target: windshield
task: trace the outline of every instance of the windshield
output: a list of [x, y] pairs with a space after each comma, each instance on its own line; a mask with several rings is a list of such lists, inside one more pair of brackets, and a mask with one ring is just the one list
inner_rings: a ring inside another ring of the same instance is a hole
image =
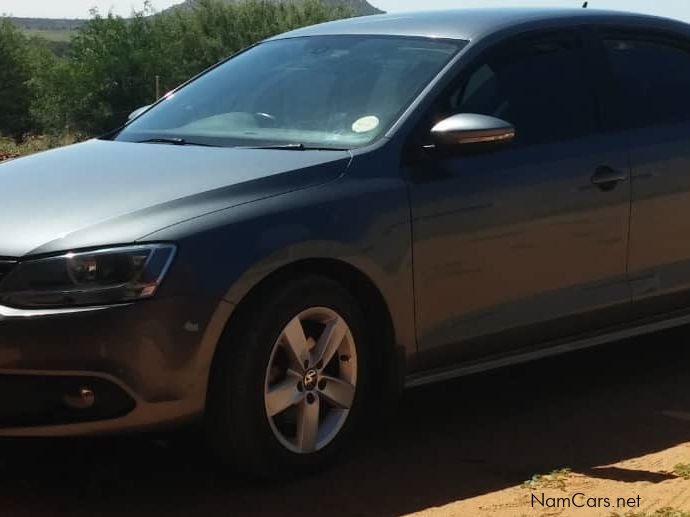
[[265, 146], [280, 145], [343, 149], [350, 149], [369, 144], [382, 135], [466, 42], [401, 37], [361, 36], [313, 36], [270, 41], [258, 45], [222, 64], [166, 98], [154, 108], [129, 124], [116, 136], [116, 140], [135, 142], [154, 141], [171, 143], [226, 146]]

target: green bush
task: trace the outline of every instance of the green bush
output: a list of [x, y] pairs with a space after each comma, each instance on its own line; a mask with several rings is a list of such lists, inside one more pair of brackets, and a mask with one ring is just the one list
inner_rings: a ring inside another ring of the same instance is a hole
[[[8, 98], [25, 98], [19, 87], [28, 88], [31, 101], [29, 111], [30, 129], [57, 132], [65, 130], [82, 134], [94, 135], [116, 128], [124, 122], [131, 111], [156, 99], [156, 77], [159, 76], [160, 92], [164, 93], [207, 68], [241, 49], [273, 35], [303, 26], [350, 16], [352, 12], [342, 8], [334, 8], [319, 0], [306, 0], [299, 2], [277, 2], [269, 0], [247, 0], [236, 3], [223, 3], [213, 0], [199, 0], [190, 8], [178, 8], [156, 15], [148, 3], [144, 10], [127, 19], [110, 14], [104, 17], [93, 11], [93, 18], [77, 32], [64, 59], [58, 59], [44, 48], [35, 47], [26, 56], [25, 62], [10, 64], [11, 70], [18, 71], [17, 88]], [[6, 131], [12, 121], [0, 121], [0, 131]], [[13, 120], [26, 120], [25, 114]], [[28, 107], [25, 102], [22, 109], [26, 112]], [[15, 38], [17, 31], [9, 31]]]
[[32, 94], [30, 85], [31, 73], [28, 41], [9, 21], [0, 19], [0, 136], [11, 137], [19, 143], [32, 128], [31, 113]]
[[302, 0], [298, 2], [277, 2], [273, 0], [246, 0], [230, 3], [213, 0], [199, 0], [190, 8], [179, 8], [156, 14], [148, 3], [143, 11], [134, 13], [130, 18], [92, 13], [92, 19], [78, 30], [66, 50], [62, 48], [59, 56], [40, 39], [24, 37], [7, 19], [0, 18], [0, 137], [11, 138], [18, 142], [31, 134], [63, 134], [90, 136], [100, 134], [120, 126], [131, 111], [156, 99], [157, 76], [161, 95], [219, 61], [248, 46], [273, 35], [304, 26], [350, 16], [354, 13], [346, 8], [335, 8], [321, 0]]

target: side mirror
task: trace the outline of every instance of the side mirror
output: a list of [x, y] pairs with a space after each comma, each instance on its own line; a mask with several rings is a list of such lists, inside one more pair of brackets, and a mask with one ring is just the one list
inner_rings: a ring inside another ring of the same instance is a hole
[[130, 113], [128, 117], [128, 121], [132, 121], [133, 120], [139, 116], [151, 107], [151, 105], [147, 105], [139, 108]]
[[486, 150], [508, 144], [514, 140], [516, 133], [515, 126], [505, 121], [494, 117], [478, 114], [456, 114], [437, 123], [431, 130], [431, 137], [436, 145], [443, 148], [451, 148], [460, 150], [481, 149]]

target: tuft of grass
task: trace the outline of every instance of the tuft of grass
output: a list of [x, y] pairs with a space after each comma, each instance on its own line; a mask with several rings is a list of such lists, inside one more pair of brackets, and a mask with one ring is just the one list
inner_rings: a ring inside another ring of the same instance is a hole
[[629, 512], [624, 514], [614, 513], [609, 517], [690, 517], [690, 512], [685, 511], [676, 509], [670, 507], [666, 507], [655, 511], [654, 513], [642, 512]]
[[572, 476], [572, 470], [569, 468], [562, 468], [560, 469], [556, 469], [548, 474], [536, 474], [522, 484], [522, 488], [533, 490], [552, 489], [556, 489], [565, 490], [566, 486], [566, 480]]
[[690, 464], [684, 463], [680, 463], [675, 465], [673, 469], [673, 473], [682, 478], [686, 480], [690, 480]]

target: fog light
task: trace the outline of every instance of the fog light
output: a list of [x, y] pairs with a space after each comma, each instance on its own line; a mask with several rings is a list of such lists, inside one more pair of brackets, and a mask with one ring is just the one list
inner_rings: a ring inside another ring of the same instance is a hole
[[92, 408], [95, 402], [95, 393], [91, 388], [85, 387], [80, 387], [76, 395], [66, 394], [63, 398], [65, 405], [72, 409], [82, 410]]

